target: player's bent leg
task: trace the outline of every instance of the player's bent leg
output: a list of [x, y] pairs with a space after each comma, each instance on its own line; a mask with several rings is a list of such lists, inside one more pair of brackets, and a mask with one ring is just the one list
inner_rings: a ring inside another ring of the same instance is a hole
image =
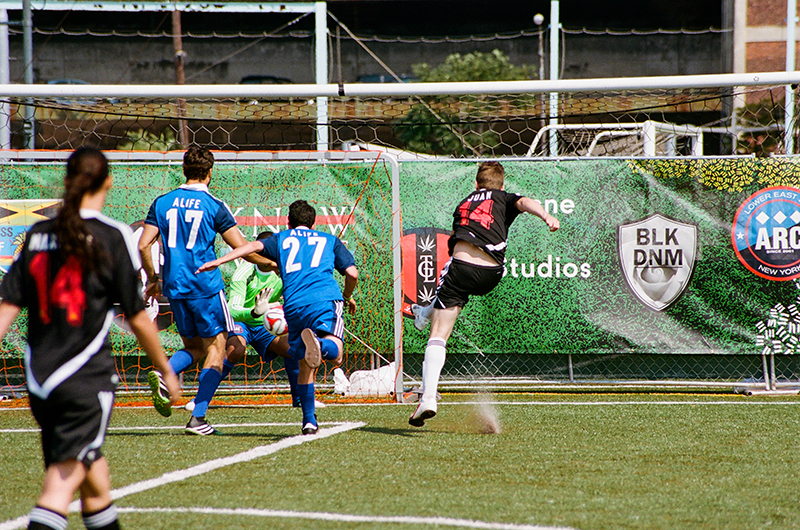
[[340, 366], [343, 361], [343, 341], [338, 337], [331, 334], [323, 333], [317, 337], [319, 337], [321, 356], [323, 360], [331, 362], [336, 366]]

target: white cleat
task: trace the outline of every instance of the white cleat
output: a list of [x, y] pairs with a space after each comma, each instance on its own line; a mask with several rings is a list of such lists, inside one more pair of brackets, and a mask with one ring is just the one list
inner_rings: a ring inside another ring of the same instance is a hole
[[305, 360], [308, 365], [312, 370], [320, 366], [322, 361], [321, 356], [321, 350], [319, 340], [314, 332], [311, 329], [307, 328], [301, 331], [301, 337], [306, 349]]
[[411, 311], [414, 316], [414, 325], [418, 330], [422, 331], [429, 325], [431, 321], [430, 316], [430, 312], [433, 305], [426, 306], [422, 306], [415, 304], [411, 304]]
[[432, 418], [437, 414], [437, 404], [435, 401], [432, 403], [421, 400], [415, 411], [408, 420], [410, 425], [417, 427], [423, 427], [425, 420]]

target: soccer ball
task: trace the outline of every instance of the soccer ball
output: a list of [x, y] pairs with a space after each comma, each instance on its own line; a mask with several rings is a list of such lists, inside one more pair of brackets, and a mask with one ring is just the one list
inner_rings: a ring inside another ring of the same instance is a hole
[[286, 322], [282, 305], [276, 305], [267, 310], [263, 317], [264, 325], [268, 332], [275, 336], [282, 336], [288, 334], [287, 324]]

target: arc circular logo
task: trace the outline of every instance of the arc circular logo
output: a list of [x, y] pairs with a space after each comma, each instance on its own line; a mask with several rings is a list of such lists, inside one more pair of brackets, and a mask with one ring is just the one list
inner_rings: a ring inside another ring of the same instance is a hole
[[735, 216], [732, 228], [732, 244], [738, 259], [746, 268], [758, 276], [767, 279], [777, 281], [786, 281], [800, 277], [800, 189], [780, 186], [763, 189], [753, 194], [741, 204]]

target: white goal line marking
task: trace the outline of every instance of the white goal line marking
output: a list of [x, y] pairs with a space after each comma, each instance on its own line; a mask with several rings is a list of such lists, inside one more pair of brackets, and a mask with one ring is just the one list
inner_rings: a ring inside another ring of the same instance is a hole
[[[142, 492], [172, 483], [178, 482], [232, 465], [249, 461], [278, 452], [283, 449], [322, 439], [365, 426], [365, 422], [346, 422], [333, 427], [322, 428], [314, 435], [298, 435], [286, 438], [272, 444], [257, 447], [238, 454], [208, 461], [192, 467], [167, 473], [155, 478], [128, 485], [111, 491], [111, 497], [115, 500], [133, 494]], [[0, 523], [0, 530], [16, 530], [24, 527], [29, 523], [28, 515]], [[69, 506], [69, 512], [78, 512], [80, 508], [80, 500], [75, 500]]]
[[[295, 422], [266, 422], [262, 423], [244, 423], [214, 424], [215, 427], [220, 428], [253, 427], [274, 427], [299, 426], [302, 424]], [[185, 429], [185, 425], [170, 425], [168, 426], [126, 426], [109, 427], [107, 431], [143, 431], [166, 430], [181, 430]], [[38, 433], [42, 431], [38, 428], [21, 428], [19, 429], [0, 429], [0, 434], [5, 433]], [[343, 422], [320, 422], [320, 426], [329, 425], [341, 425]]]
[[560, 527], [479, 521], [473, 520], [441, 517], [395, 516], [381, 516], [331, 513], [327, 512], [304, 512], [277, 510], [255, 509], [236, 509], [195, 507], [179, 508], [132, 508], [118, 507], [117, 510], [122, 513], [172, 513], [214, 515], [248, 516], [295, 519], [305, 519], [353, 523], [377, 523], [414, 524], [494, 530], [573, 530], [569, 527]]

